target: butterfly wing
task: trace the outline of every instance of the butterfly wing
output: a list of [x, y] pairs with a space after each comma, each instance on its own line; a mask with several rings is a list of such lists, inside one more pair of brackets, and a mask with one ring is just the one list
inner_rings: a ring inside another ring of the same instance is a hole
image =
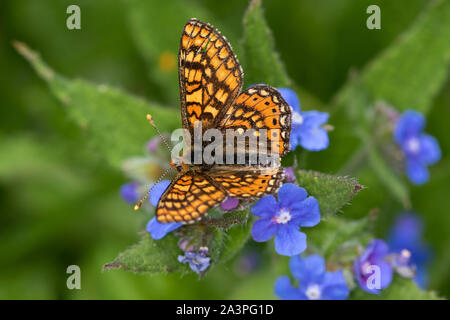
[[283, 156], [289, 152], [289, 140], [291, 128], [292, 115], [290, 107], [277, 90], [267, 85], [255, 85], [245, 90], [238, 96], [233, 105], [227, 111], [219, 126], [222, 131], [229, 129], [238, 129], [249, 130], [253, 129], [257, 131], [266, 130], [267, 141], [265, 150], [257, 150], [260, 152], [266, 152], [271, 155], [272, 150], [280, 156]]
[[155, 213], [158, 221], [162, 223], [175, 222], [191, 223], [202, 218], [210, 208], [221, 203], [225, 197], [225, 192], [212, 183], [206, 176], [190, 171], [182, 171], [176, 176], [161, 197], [158, 203]]
[[179, 60], [179, 79], [183, 128], [188, 129], [192, 135], [194, 125], [197, 121], [201, 121], [203, 129], [214, 128], [238, 95], [243, 83], [242, 69], [227, 40], [220, 32], [210, 25], [191, 18], [184, 27], [180, 43]]
[[284, 168], [248, 168], [244, 167], [239, 169], [235, 166], [219, 166], [208, 173], [214, 184], [221, 188], [227, 195], [240, 199], [254, 199], [262, 197], [266, 195], [276, 193], [284, 180]]

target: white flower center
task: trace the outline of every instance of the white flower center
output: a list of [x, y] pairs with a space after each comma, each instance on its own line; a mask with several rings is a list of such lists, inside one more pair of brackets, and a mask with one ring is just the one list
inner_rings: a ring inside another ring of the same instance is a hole
[[295, 124], [300, 125], [302, 124], [304, 120], [302, 116], [299, 112], [293, 111], [292, 112], [292, 122]]
[[321, 291], [320, 287], [316, 284], [308, 286], [305, 293], [309, 300], [316, 300], [320, 299], [321, 295]]
[[370, 275], [371, 274], [370, 267], [371, 266], [370, 262], [367, 261], [365, 262], [361, 265], [361, 271], [364, 276]]
[[406, 146], [407, 150], [412, 153], [417, 153], [420, 149], [420, 143], [418, 139], [416, 138], [412, 138], [407, 141]]
[[291, 220], [291, 216], [289, 211], [285, 209], [281, 209], [279, 212], [279, 215], [276, 216], [276, 222], [280, 224], [285, 224]]

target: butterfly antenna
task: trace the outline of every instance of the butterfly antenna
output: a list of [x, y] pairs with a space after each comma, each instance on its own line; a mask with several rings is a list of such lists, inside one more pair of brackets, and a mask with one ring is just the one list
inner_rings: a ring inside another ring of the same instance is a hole
[[[172, 168], [169, 168], [165, 170], [165, 171], [151, 187], [148, 192], [147, 191], [135, 206], [134, 205], [134, 210], [136, 211], [140, 209], [140, 208], [144, 202], [149, 196], [149, 195], [156, 185], [162, 181], [165, 176]], [[148, 189], [149, 185], [149, 184], [144, 187], [147, 189]]]
[[172, 150], [164, 136], [163, 136], [158, 128], [155, 124], [151, 115], [149, 114], [148, 113], [146, 117], [147, 119], [151, 125], [156, 131], [163, 142], [166, 146], [170, 153]]

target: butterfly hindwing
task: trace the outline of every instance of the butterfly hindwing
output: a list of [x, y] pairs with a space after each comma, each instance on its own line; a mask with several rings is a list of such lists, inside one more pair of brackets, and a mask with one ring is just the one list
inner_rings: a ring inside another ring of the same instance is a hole
[[182, 171], [176, 176], [161, 197], [156, 208], [156, 216], [158, 221], [163, 223], [172, 222], [176, 222], [191, 223], [199, 219], [212, 207], [222, 202], [225, 197], [225, 193], [219, 188], [210, 182], [204, 175], [190, 171]]
[[241, 199], [253, 199], [262, 197], [266, 195], [276, 193], [284, 179], [284, 168], [239, 168], [232, 166], [227, 167], [223, 166], [210, 171], [209, 176], [215, 184], [221, 188], [229, 196]]
[[231, 129], [238, 129], [249, 130], [253, 129], [257, 131], [265, 128], [267, 139], [267, 153], [271, 153], [273, 148], [277, 148], [276, 153], [282, 156], [289, 152], [289, 142], [291, 127], [292, 115], [290, 107], [277, 90], [267, 85], [255, 85], [242, 92], [237, 98], [233, 105], [227, 111], [219, 126], [222, 130]]
[[238, 61], [225, 37], [212, 26], [191, 18], [184, 27], [180, 43], [179, 60], [179, 78], [183, 127], [189, 129], [191, 133], [196, 122], [201, 121], [203, 129], [216, 127], [218, 120], [222, 118], [227, 109], [232, 103], [240, 92], [243, 83], [242, 70]]

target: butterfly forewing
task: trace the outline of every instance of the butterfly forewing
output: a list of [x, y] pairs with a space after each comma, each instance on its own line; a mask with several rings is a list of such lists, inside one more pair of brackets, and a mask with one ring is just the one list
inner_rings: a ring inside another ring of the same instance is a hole
[[242, 85], [242, 69], [227, 40], [213, 26], [191, 18], [184, 27], [180, 43], [179, 62], [179, 76], [181, 99], [181, 108], [183, 127], [192, 131], [196, 122], [201, 122], [203, 129], [216, 127], [218, 122], [240, 92]]

